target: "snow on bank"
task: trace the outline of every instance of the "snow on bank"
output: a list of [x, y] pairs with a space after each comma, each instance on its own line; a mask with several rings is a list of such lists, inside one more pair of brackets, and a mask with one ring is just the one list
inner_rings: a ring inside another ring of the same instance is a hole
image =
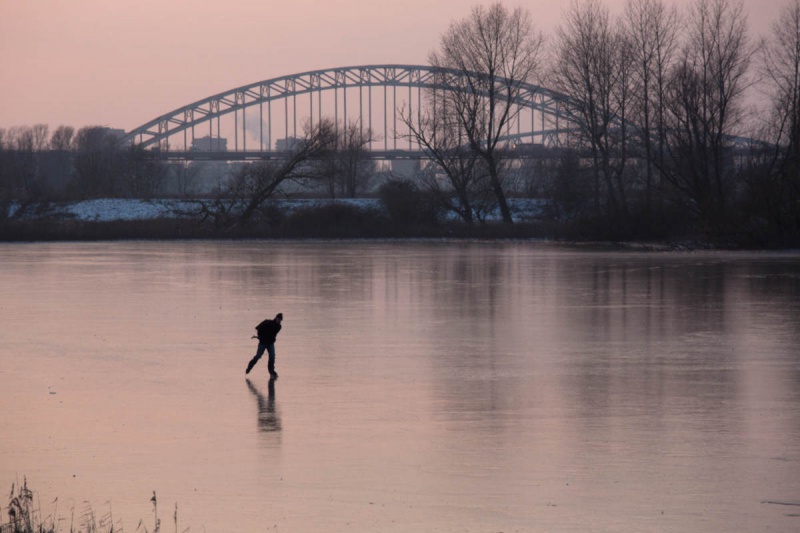
[[[160, 218], [176, 218], [180, 217], [179, 211], [189, 211], [197, 205], [189, 201], [175, 200], [154, 200], [150, 201], [131, 199], [95, 199], [65, 205], [56, 210], [55, 214], [85, 221], [123, 221], [142, 220]], [[363, 208], [380, 208], [380, 201], [373, 199], [343, 199], [339, 200], [319, 199], [312, 200], [278, 200], [280, 206], [288, 211], [292, 211], [299, 208], [316, 207], [332, 203], [348, 204]]]
[[[181, 200], [162, 200], [114, 199], [109, 198], [88, 200], [55, 206], [46, 212], [47, 216], [65, 217], [83, 221], [92, 221], [99, 222], [144, 220], [160, 218], [177, 218], [181, 216], [178, 212], [191, 210], [193, 202]], [[376, 199], [308, 199], [304, 200], [278, 200], [280, 206], [290, 212], [296, 209], [318, 207], [333, 203], [350, 205], [366, 209], [381, 209], [381, 202]], [[542, 206], [541, 201], [524, 199], [510, 199], [509, 203], [518, 221], [533, 218], [540, 214]], [[500, 219], [498, 212], [489, 219]]]
[[174, 210], [183, 204], [177, 201], [150, 201], [130, 199], [93, 199], [65, 205], [60, 211], [63, 215], [86, 221], [113, 221], [118, 220], [127, 221], [177, 217]]

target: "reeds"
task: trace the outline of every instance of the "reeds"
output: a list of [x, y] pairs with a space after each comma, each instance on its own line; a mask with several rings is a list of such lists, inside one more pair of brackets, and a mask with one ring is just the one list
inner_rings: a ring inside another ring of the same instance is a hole
[[[83, 501], [79, 512], [77, 525], [75, 521], [75, 509], [74, 504], [70, 509], [69, 527], [66, 526], [67, 519], [58, 515], [58, 497], [53, 502], [53, 513], [44, 516], [34, 492], [27, 487], [27, 480], [25, 477], [22, 483], [12, 483], [11, 491], [7, 507], [0, 506], [0, 533], [58, 533], [67, 531], [71, 533], [125, 533], [120, 520], [115, 523], [110, 502], [106, 502], [109, 510], [98, 518], [89, 501]], [[140, 520], [135, 532], [152, 533], [162, 533], [161, 520], [158, 515], [158, 505], [156, 493], [154, 490], [151, 500], [153, 507], [154, 519], [152, 532], [148, 529], [143, 520]], [[176, 503], [174, 513], [174, 532], [178, 533], [178, 508]], [[187, 527], [180, 533], [187, 533], [191, 529]], [[3, 521], [7, 515], [8, 522]]]
[[3, 510], [0, 505], [0, 533], [55, 533], [56, 529], [51, 515], [49, 525], [41, 517], [41, 506], [34, 507], [34, 493], [27, 486], [27, 479], [23, 478], [23, 483], [12, 483], [7, 510], [8, 523], [3, 523]]

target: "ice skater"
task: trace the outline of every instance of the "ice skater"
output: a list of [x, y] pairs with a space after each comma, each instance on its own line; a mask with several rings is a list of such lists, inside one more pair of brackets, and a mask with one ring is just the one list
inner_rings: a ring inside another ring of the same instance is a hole
[[257, 335], [251, 338], [258, 338], [259, 342], [256, 355], [250, 361], [246, 369], [246, 374], [249, 374], [252, 369], [262, 356], [265, 350], [268, 352], [268, 370], [272, 378], [277, 378], [278, 375], [274, 368], [275, 360], [275, 347], [276, 337], [281, 328], [281, 323], [283, 319], [282, 313], [278, 313], [274, 319], [266, 319], [256, 326]]

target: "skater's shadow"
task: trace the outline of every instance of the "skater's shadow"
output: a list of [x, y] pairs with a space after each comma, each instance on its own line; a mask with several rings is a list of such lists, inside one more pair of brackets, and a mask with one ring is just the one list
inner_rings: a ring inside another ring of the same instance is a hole
[[265, 432], [276, 432], [281, 430], [281, 422], [276, 409], [275, 394], [275, 378], [270, 378], [268, 386], [268, 395], [265, 397], [261, 391], [248, 379], [245, 380], [249, 389], [256, 397], [258, 406], [258, 426], [260, 431]]

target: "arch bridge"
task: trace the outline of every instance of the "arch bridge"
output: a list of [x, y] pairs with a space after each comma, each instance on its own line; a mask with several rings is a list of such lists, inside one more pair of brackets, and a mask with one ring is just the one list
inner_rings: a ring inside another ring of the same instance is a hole
[[[127, 133], [119, 142], [158, 150], [162, 158], [237, 160], [277, 158], [285, 155], [305, 123], [315, 124], [324, 117], [348, 124], [353, 122], [374, 134], [368, 146], [373, 159], [417, 159], [425, 157], [423, 151], [414, 141], [401, 114], [419, 122], [425, 101], [424, 91], [454, 90], [454, 84], [444, 82], [444, 76], [465, 76], [458, 71], [444, 71], [428, 66], [390, 64], [344, 67], [312, 71], [270, 79], [235, 88], [197, 101], [160, 116]], [[575, 130], [562, 104], [565, 96], [540, 86], [524, 82], [514, 102], [517, 113], [504, 138], [533, 147], [558, 146], [560, 136]]]

